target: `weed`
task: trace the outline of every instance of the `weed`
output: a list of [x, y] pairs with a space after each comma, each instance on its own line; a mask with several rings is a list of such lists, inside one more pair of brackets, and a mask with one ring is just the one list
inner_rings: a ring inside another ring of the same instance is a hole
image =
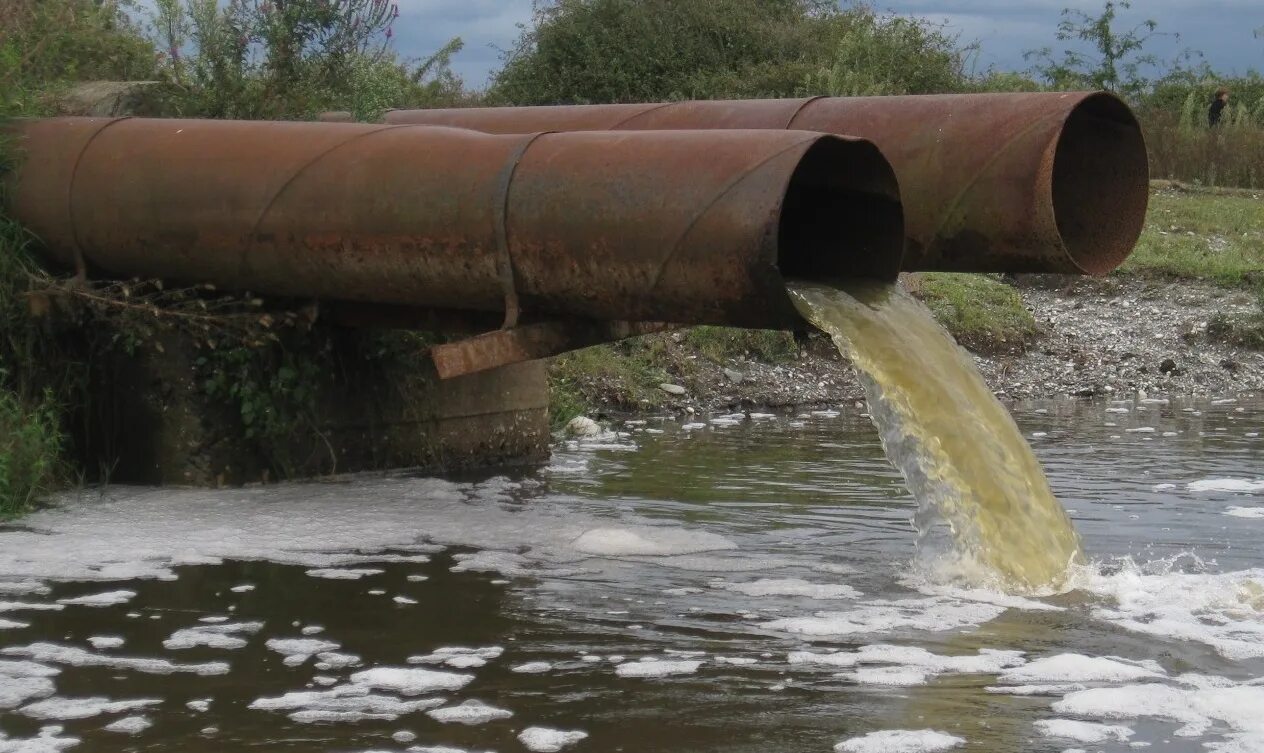
[[0, 388], [0, 520], [27, 511], [35, 500], [54, 489], [66, 477], [62, 456], [64, 439], [59, 422], [59, 413], [51, 395], [46, 394], [36, 401], [26, 401], [8, 389]]

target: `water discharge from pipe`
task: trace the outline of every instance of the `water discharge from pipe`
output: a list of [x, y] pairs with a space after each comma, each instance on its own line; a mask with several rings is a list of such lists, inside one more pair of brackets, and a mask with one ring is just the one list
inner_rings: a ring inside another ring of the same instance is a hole
[[858, 370], [886, 455], [902, 474], [919, 507], [913, 521], [918, 531], [919, 557], [941, 562], [950, 554], [961, 574], [988, 579], [991, 585], [1024, 592], [1044, 591], [1061, 586], [1071, 563], [1081, 560], [1080, 541], [1066, 512], [1051, 491], [1040, 464], [1006, 409], [997, 401], [968, 356], [920, 303], [891, 283], [849, 282], [836, 285], [794, 282], [787, 287], [800, 314], [828, 334]]

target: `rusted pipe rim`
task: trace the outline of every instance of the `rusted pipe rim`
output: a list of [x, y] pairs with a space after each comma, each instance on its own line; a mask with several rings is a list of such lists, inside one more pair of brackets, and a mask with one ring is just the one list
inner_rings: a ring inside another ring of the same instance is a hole
[[1148, 198], [1148, 159], [1143, 135], [1139, 124], [1127, 106], [1112, 94], [1101, 92], [1084, 98], [1069, 112], [1054, 147], [1051, 187], [1054, 218], [1065, 249], [1073, 263], [1087, 274], [1103, 275], [1119, 266], [1132, 250], [1142, 230]]
[[818, 139], [805, 153], [786, 184], [777, 224], [777, 266], [783, 278], [820, 281], [856, 277], [869, 277], [893, 280], [898, 274], [903, 257], [904, 219], [897, 180], [892, 167], [875, 145], [864, 139], [832, 136]]

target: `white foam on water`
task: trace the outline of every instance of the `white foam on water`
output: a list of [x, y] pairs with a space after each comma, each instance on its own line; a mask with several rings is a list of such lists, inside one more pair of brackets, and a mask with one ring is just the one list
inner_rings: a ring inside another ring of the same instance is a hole
[[754, 597], [771, 596], [796, 596], [824, 600], [859, 598], [863, 594], [851, 586], [843, 584], [820, 584], [794, 578], [764, 579], [739, 583], [723, 583], [721, 588]]
[[243, 584], [237, 586], [231, 587], [229, 590], [234, 593], [245, 593], [253, 591], [257, 588], [254, 584]]
[[11, 646], [0, 649], [0, 654], [28, 658], [38, 662], [48, 662], [78, 667], [107, 667], [159, 675], [178, 673], [189, 673], [206, 676], [227, 674], [230, 668], [226, 662], [209, 662], [194, 664], [177, 664], [163, 659], [123, 657], [95, 654], [80, 648], [45, 642], [39, 642], [24, 646]]
[[315, 656], [319, 661], [318, 667], [322, 669], [338, 669], [358, 665], [361, 661], [361, 657], [357, 655], [353, 654], [337, 652], [321, 652]]
[[407, 659], [408, 664], [443, 664], [457, 669], [476, 668], [485, 666], [488, 661], [499, 657], [504, 651], [503, 647], [494, 646], [478, 648], [458, 647], [441, 647], [428, 655], [412, 656]]
[[792, 665], [816, 665], [830, 667], [855, 667], [859, 661], [858, 653], [842, 651], [822, 654], [808, 651], [794, 651], [787, 654], [787, 662]]
[[[23, 529], [0, 531], [0, 577], [8, 581], [174, 579], [173, 564], [186, 561], [263, 560], [313, 569], [374, 568], [374, 563], [418, 563], [445, 546], [456, 545], [481, 550], [478, 554], [457, 557], [457, 571], [489, 570], [508, 575], [558, 575], [544, 567], [581, 561], [587, 555], [660, 557], [659, 564], [675, 567], [666, 556], [738, 547], [732, 540], [692, 527], [652, 525], [632, 514], [612, 528], [610, 519], [563, 505], [510, 510], [503, 504], [522, 483], [505, 480], [480, 485], [401, 477], [365, 478], [332, 494], [327, 484], [281, 484], [263, 489], [195, 490], [107, 488], [102, 497], [65, 495], [52, 506], [25, 517]], [[372, 506], [373, 514], [347, 518], [344, 511], [360, 502]]]
[[418, 601], [409, 597], [397, 595], [391, 599], [396, 603], [402, 605], [414, 605], [418, 604]]
[[[823, 654], [802, 651], [789, 653], [788, 660], [791, 665], [815, 665], [833, 667], [857, 667], [856, 671], [840, 675], [859, 683], [906, 686], [923, 684], [932, 677], [942, 674], [995, 674], [1025, 662], [1022, 652], [990, 649], [981, 649], [978, 654], [954, 656], [935, 654], [919, 647], [878, 644], [862, 647], [854, 652], [839, 652]], [[875, 664], [890, 665], [881, 667], [861, 666]]]
[[548, 672], [552, 670], [553, 666], [550, 662], [542, 661], [528, 662], [511, 667], [511, 671], [515, 673], [528, 674], [536, 674]]
[[1152, 660], [1133, 662], [1115, 658], [1085, 656], [1080, 654], [1066, 653], [1034, 660], [1024, 665], [1005, 670], [998, 678], [1001, 682], [1019, 685], [1121, 682], [1131, 682], [1143, 679], [1162, 678], [1167, 674]]
[[1264, 719], [1259, 712], [1264, 706], [1264, 686], [1236, 685], [1228, 687], [1182, 688], [1159, 684], [1143, 684], [1108, 688], [1094, 688], [1071, 693], [1053, 704], [1053, 710], [1057, 713], [1080, 717], [1112, 719], [1133, 719], [1150, 718], [1182, 725], [1174, 734], [1184, 737], [1196, 737], [1218, 733], [1224, 736], [1223, 742], [1211, 741], [1204, 744], [1210, 750], [1250, 752], [1264, 749]]
[[100, 650], [118, 648], [125, 644], [125, 639], [121, 636], [103, 636], [92, 636], [87, 639], [89, 644], [94, 648]]
[[1252, 519], [1264, 519], [1264, 507], [1247, 507], [1233, 506], [1225, 510], [1224, 514], [1229, 516]]
[[596, 528], [585, 531], [572, 542], [573, 548], [579, 552], [601, 556], [670, 556], [736, 549], [738, 545], [725, 537], [700, 531], [692, 531], [676, 528], [639, 527], [635, 528]]
[[575, 730], [566, 731], [543, 727], [528, 727], [517, 736], [519, 741], [532, 753], [558, 753], [564, 748], [579, 742], [589, 736], [586, 732]]
[[208, 699], [197, 699], [186, 702], [186, 708], [199, 713], [203, 713], [209, 710], [213, 699], [206, 698]]
[[243, 648], [249, 641], [236, 634], [254, 634], [264, 627], [264, 623], [256, 622], [207, 624], [178, 630], [162, 643], [169, 650], [182, 650], [202, 646], [211, 648], [231, 650]]
[[46, 676], [8, 676], [0, 674], [0, 710], [6, 710], [16, 708], [30, 701], [51, 696], [55, 691], [55, 683]]
[[128, 716], [122, 718], [103, 727], [103, 731], [133, 735], [139, 734], [153, 726], [153, 722], [145, 716]]
[[257, 698], [248, 707], [257, 710], [288, 712], [291, 719], [303, 723], [347, 721], [357, 721], [366, 719], [393, 720], [405, 715], [441, 706], [447, 701], [441, 698], [405, 699], [372, 693], [369, 686], [362, 684], [346, 684], [323, 690], [290, 692], [278, 697]]
[[162, 703], [161, 699], [143, 699], [112, 701], [103, 697], [69, 698], [56, 697], [36, 702], [20, 708], [19, 713], [35, 719], [46, 720], [73, 720], [90, 718], [103, 714], [125, 713]]
[[[738, 657], [716, 656], [713, 660], [719, 664], [723, 664], [735, 666], [748, 666], [757, 664], [759, 660], [749, 657]], [[613, 662], [614, 657], [610, 658]]]
[[492, 721], [513, 717], [513, 712], [488, 705], [480, 701], [471, 699], [455, 706], [439, 708], [425, 712], [428, 716], [442, 723], [456, 723], [473, 726], [483, 724]]
[[1256, 480], [1225, 478], [1214, 478], [1194, 481], [1187, 484], [1186, 489], [1192, 492], [1221, 492], [1247, 494], [1251, 494], [1264, 491], [1264, 480]]
[[0, 612], [15, 611], [59, 611], [65, 608], [63, 604], [50, 604], [35, 602], [26, 602], [0, 601]]
[[1035, 721], [1035, 726], [1039, 732], [1045, 736], [1092, 744], [1110, 741], [1125, 742], [1135, 733], [1130, 727], [1119, 725], [1110, 725], [1065, 719]]
[[859, 684], [867, 684], [893, 686], [913, 686], [925, 684], [930, 674], [927, 670], [914, 667], [896, 666], [870, 667], [857, 668], [854, 672], [843, 673], [841, 676]]
[[695, 674], [703, 662], [698, 660], [684, 660], [678, 661], [656, 660], [646, 661], [620, 663], [615, 669], [616, 673], [619, 677], [642, 678], [653, 678], [682, 675]]
[[327, 640], [307, 637], [303, 638], [271, 638], [266, 641], [267, 648], [284, 656], [283, 662], [288, 666], [295, 666], [303, 664], [314, 655], [333, 652], [340, 648], [340, 644]]
[[10, 738], [4, 732], [0, 730], [0, 753], [57, 753], [78, 745], [81, 740], [71, 737], [60, 737], [65, 729], [59, 725], [50, 725], [42, 728], [35, 738]]
[[902, 630], [947, 631], [965, 627], [973, 627], [992, 620], [1004, 612], [1006, 608], [984, 603], [959, 603], [935, 597], [894, 601], [876, 600], [846, 612], [818, 612], [814, 616], [785, 618], [761, 623], [759, 627], [809, 637], [830, 637], [848, 635], [887, 633]]
[[46, 594], [52, 589], [40, 582], [31, 580], [17, 581], [0, 580], [0, 594], [16, 595], [39, 594]]
[[363, 568], [315, 568], [306, 571], [306, 575], [316, 578], [336, 580], [357, 580], [368, 576], [377, 575], [385, 572], [381, 569]]
[[1226, 658], [1236, 660], [1264, 657], [1264, 568], [1220, 573], [1178, 571], [1176, 566], [1189, 559], [1179, 557], [1137, 564], [1128, 559], [1115, 563], [1110, 571], [1100, 564], [1079, 568], [1070, 578], [1073, 586], [1107, 600], [1108, 604], [1091, 610], [1093, 616], [1137, 633], [1205, 644]]
[[0, 660], [0, 677], [52, 677], [58, 675], [62, 671], [58, 668], [49, 666], [32, 661], [18, 660]]
[[[463, 748], [458, 748], [446, 746], [412, 746], [407, 749], [406, 753], [475, 753]], [[490, 750], [483, 753], [493, 753]]]
[[27, 623], [0, 618], [0, 629], [23, 629], [29, 627], [29, 623]]
[[468, 674], [460, 674], [422, 669], [397, 667], [380, 667], [361, 671], [351, 675], [350, 680], [353, 685], [377, 689], [394, 691], [406, 696], [419, 695], [444, 690], [458, 690], [473, 680], [475, 676]]
[[408, 743], [416, 740], [417, 735], [411, 731], [407, 730], [399, 730], [391, 734], [392, 740], [399, 743]]
[[934, 730], [925, 729], [921, 730], [884, 730], [845, 740], [834, 747], [835, 753], [937, 753], [950, 750], [966, 743], [965, 739]]
[[318, 625], [309, 625], [301, 628], [300, 633], [304, 636], [310, 636], [317, 635], [325, 631], [325, 627]]

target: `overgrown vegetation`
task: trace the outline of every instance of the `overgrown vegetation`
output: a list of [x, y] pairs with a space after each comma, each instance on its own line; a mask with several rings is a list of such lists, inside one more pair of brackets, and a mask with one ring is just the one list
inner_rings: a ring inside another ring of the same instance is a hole
[[376, 119], [387, 108], [447, 106], [459, 103], [465, 96], [462, 82], [449, 68], [451, 57], [463, 47], [458, 37], [421, 62], [402, 61], [390, 45], [399, 6], [388, 0], [230, 0], [156, 0], [151, 26], [159, 51], [158, 74], [173, 85], [175, 93], [167, 104], [172, 113], [201, 117], [248, 119], [307, 119], [325, 110], [346, 110], [360, 120]]
[[635, 102], [687, 99], [799, 96], [821, 94], [882, 94], [954, 91], [963, 88], [968, 50], [959, 49], [956, 38], [926, 20], [880, 14], [866, 4], [841, 9], [826, 0], [554, 0], [537, 4], [533, 20], [509, 51], [488, 95], [493, 102], [518, 105]]
[[[459, 104], [467, 95], [448, 63], [462, 45], [458, 38], [422, 62], [401, 60], [389, 45], [398, 8], [385, 0], [160, 0], [149, 6], [126, 0], [7, 0], [0, 4], [0, 118], [52, 114], [74, 86], [87, 81], [161, 81], [147, 91], [149, 113], [199, 117], [308, 118], [325, 109], [344, 109], [363, 119], [376, 118], [385, 108]], [[89, 388], [110, 359], [161, 350], [164, 333], [175, 332], [205, 347], [199, 366], [206, 395], [237, 415], [245, 441], [255, 441], [281, 476], [290, 464], [277, 440], [309, 429], [312, 396], [322, 372], [321, 349], [277, 335], [281, 331], [301, 333], [307, 324], [284, 304], [197, 288], [167, 291], [159, 283], [142, 281], [94, 282], [61, 279], [40, 267], [30, 252], [35, 240], [0, 214], [0, 515], [20, 513], [37, 497], [66, 480], [71, 436], [85, 435], [104, 410]], [[22, 158], [0, 142], [0, 179]]]

